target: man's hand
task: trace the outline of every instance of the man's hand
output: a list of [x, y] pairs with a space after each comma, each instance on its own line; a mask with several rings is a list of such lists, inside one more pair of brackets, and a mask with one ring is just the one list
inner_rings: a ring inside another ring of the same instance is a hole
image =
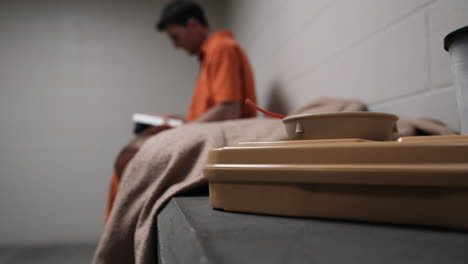
[[210, 109], [205, 113], [195, 120], [192, 122], [203, 122], [220, 121], [240, 118], [241, 116], [242, 103], [240, 102], [236, 102], [232, 101], [234, 102], [227, 102], [216, 105]]

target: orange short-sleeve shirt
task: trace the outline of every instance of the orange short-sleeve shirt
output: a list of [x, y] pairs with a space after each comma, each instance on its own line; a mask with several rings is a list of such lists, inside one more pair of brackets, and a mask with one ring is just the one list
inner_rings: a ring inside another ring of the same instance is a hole
[[245, 99], [248, 98], [255, 102], [256, 98], [253, 73], [250, 64], [246, 55], [233, 38], [232, 34], [226, 31], [222, 31], [211, 34], [210, 36], [201, 47], [200, 61], [201, 65], [200, 71], [189, 110], [187, 119], [191, 121], [196, 119], [206, 112], [212, 107], [218, 104], [235, 101], [243, 103], [241, 117], [252, 117], [256, 116], [256, 111], [251, 107], [244, 104]]

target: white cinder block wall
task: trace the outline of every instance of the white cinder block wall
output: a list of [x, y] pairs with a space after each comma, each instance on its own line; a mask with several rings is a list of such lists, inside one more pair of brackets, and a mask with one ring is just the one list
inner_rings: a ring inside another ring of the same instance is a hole
[[[0, 245], [91, 242], [97, 239], [101, 230], [107, 190], [113, 159], [122, 145], [131, 138], [130, 116], [134, 111], [145, 111], [184, 114], [187, 108], [198, 66], [195, 60], [172, 48], [165, 36], [154, 32], [153, 25], [163, 1], [139, 0], [46, 0], [40, 1], [25, 0], [21, 1], [0, 1], [0, 125]], [[278, 0], [202, 0], [215, 29], [226, 21], [250, 56], [256, 75], [260, 104], [272, 110], [286, 112], [314, 98], [325, 96], [352, 97], [364, 100], [373, 110], [394, 112], [408, 117], [431, 116], [444, 121], [454, 128], [458, 127], [452, 78], [447, 54], [442, 50], [442, 38], [451, 30], [468, 24], [468, 0]]]
[[443, 49], [443, 39], [445, 35], [457, 28], [468, 25], [468, 0], [294, 0], [290, 1], [274, 0], [230, 0], [227, 5], [228, 15], [228, 24], [249, 55], [255, 71], [260, 104], [272, 110], [287, 112], [315, 98], [326, 96], [361, 99], [374, 111], [390, 112], [407, 117], [430, 117], [438, 119], [455, 128], [459, 127], [453, 83], [448, 54]]
[[[114, 158], [122, 146], [132, 138], [131, 115], [135, 112], [171, 113], [184, 115], [188, 107], [198, 69], [197, 59], [190, 57], [184, 52], [175, 50], [166, 36], [155, 32], [154, 25], [164, 1], [140, 0], [30, 0], [14, 1], [0, 0], [0, 245], [25, 244], [82, 243], [96, 242], [102, 230], [107, 193]], [[219, 2], [215, 0], [203, 0], [215, 29], [223, 18]]]

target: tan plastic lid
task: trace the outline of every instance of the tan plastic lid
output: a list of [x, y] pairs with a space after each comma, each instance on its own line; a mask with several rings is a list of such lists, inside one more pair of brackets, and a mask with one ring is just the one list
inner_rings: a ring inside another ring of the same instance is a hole
[[386, 141], [392, 140], [397, 131], [396, 122], [399, 118], [393, 114], [370, 112], [338, 112], [334, 113], [321, 113], [296, 115], [287, 117], [282, 120], [284, 124], [290, 140], [307, 140], [330, 139], [359, 138], [367, 140]]

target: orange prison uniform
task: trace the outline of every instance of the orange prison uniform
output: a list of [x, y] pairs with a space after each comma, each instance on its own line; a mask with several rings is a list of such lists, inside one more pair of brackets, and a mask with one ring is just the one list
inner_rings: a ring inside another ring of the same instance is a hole
[[[210, 35], [210, 36], [201, 47], [200, 58], [201, 67], [190, 108], [188, 113], [187, 120], [191, 121], [196, 119], [202, 115], [212, 107], [220, 103], [236, 101], [242, 103], [242, 108], [241, 117], [252, 117], [256, 116], [256, 109], [243, 103], [247, 97], [256, 103], [256, 97], [253, 74], [250, 64], [246, 55], [233, 38], [232, 34], [226, 31], [221, 31]], [[120, 175], [117, 175], [115, 171], [112, 176], [107, 205], [105, 222], [109, 216], [116, 196], [118, 191]]]
[[256, 116], [256, 111], [254, 108], [244, 104], [245, 99], [249, 98], [256, 103], [256, 98], [253, 73], [250, 64], [246, 55], [233, 38], [232, 34], [226, 31], [222, 31], [211, 34], [202, 46], [200, 55], [201, 67], [188, 115], [187, 119], [191, 121], [196, 119], [202, 115], [215, 105], [227, 102], [237, 101], [243, 103], [241, 117], [252, 117]]

